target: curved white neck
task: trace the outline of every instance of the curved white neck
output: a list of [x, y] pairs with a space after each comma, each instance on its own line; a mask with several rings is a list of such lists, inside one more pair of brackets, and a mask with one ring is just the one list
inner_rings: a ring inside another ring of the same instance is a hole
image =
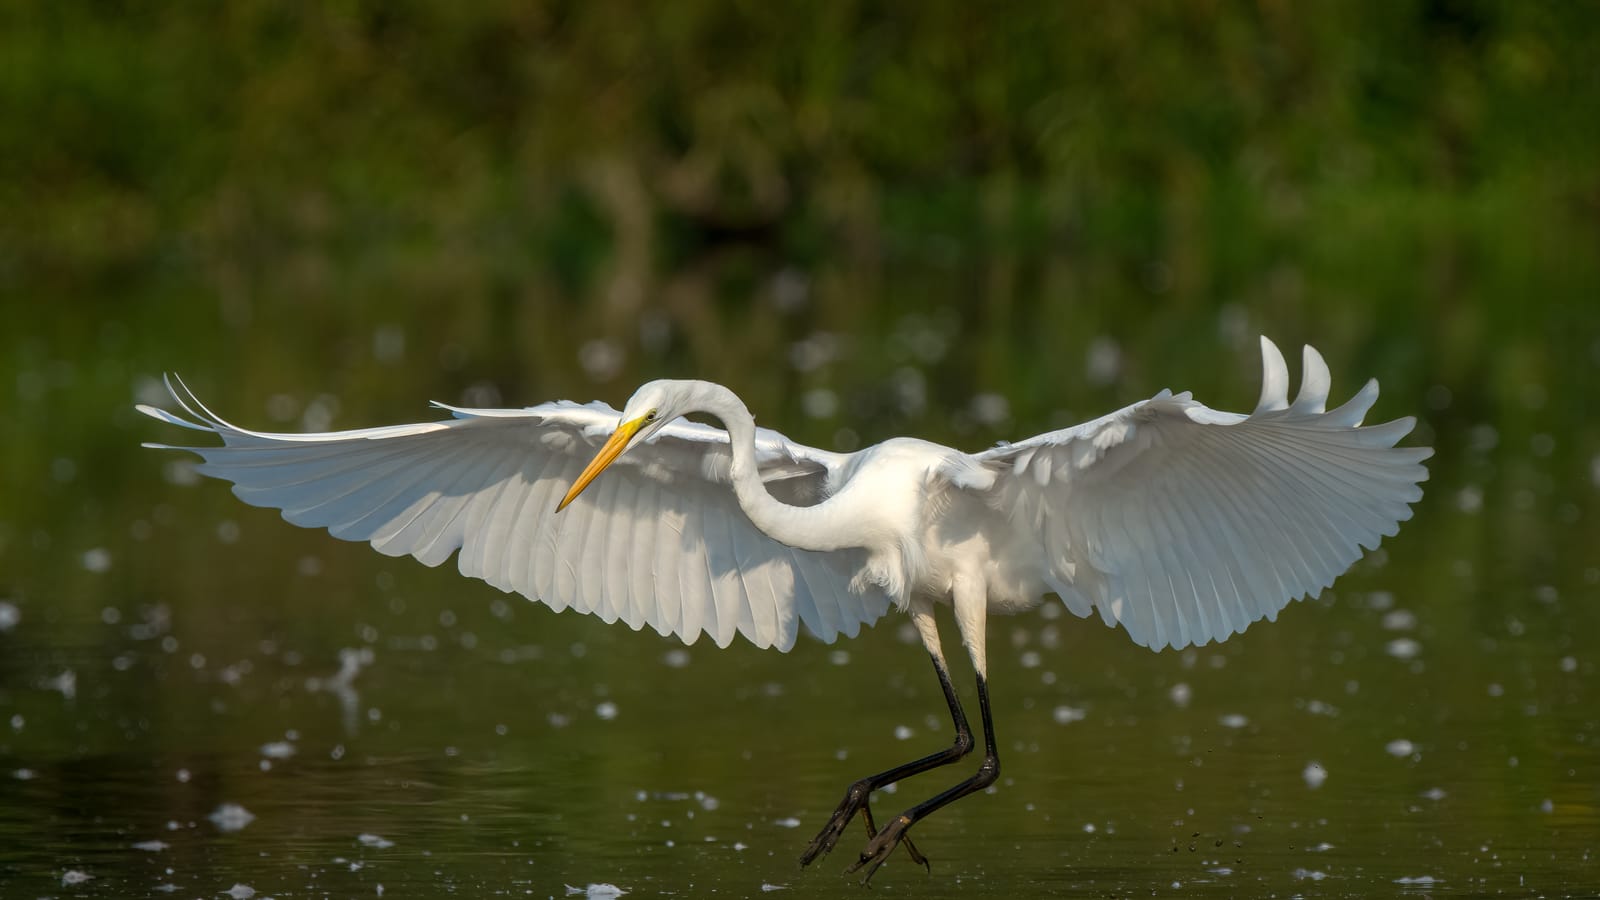
[[756, 459], [754, 418], [742, 401], [730, 390], [718, 384], [703, 381], [697, 385], [694, 407], [718, 418], [729, 434], [732, 455], [731, 480], [741, 509], [762, 532], [785, 545], [805, 550], [828, 551], [865, 545], [848, 522], [836, 521], [836, 515], [830, 517], [827, 502], [809, 507], [800, 507], [781, 502], [768, 492], [760, 477]]

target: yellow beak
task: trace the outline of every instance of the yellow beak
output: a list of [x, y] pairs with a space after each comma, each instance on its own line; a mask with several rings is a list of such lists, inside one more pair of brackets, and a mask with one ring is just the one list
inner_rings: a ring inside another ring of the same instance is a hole
[[565, 508], [603, 471], [619, 456], [646, 421], [643, 416], [634, 420], [621, 423], [572, 485], [555, 510], [559, 512]]

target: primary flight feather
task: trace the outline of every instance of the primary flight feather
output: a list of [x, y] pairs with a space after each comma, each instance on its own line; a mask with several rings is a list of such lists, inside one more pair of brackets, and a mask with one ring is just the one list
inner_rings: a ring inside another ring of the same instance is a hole
[[[245, 430], [216, 416], [175, 380], [167, 384], [185, 417], [142, 405], [139, 410], [164, 422], [218, 435], [222, 446], [180, 447], [202, 457], [199, 473], [229, 481], [245, 503], [279, 509], [288, 521], [436, 566], [457, 552], [460, 572], [559, 609], [571, 608], [692, 642], [703, 633], [724, 647], [738, 634], [760, 647], [792, 648], [801, 627], [824, 641], [854, 635], [894, 606], [910, 614], [935, 665], [958, 735], [950, 749], [857, 781], [801, 859], [807, 863], [831, 849], [854, 814], [865, 814], [870, 840], [854, 867], [870, 876], [897, 845], [925, 864], [905, 831], [931, 811], [993, 782], [999, 770], [986, 687], [986, 615], [1032, 608], [1053, 592], [1078, 616], [1098, 615], [1154, 650], [1225, 639], [1301, 597], [1314, 596], [1412, 514], [1431, 449], [1396, 447], [1415, 420], [1361, 425], [1378, 394], [1374, 380], [1338, 409], [1326, 409], [1331, 378], [1319, 353], [1306, 346], [1300, 390], [1290, 402], [1288, 368], [1274, 344], [1262, 337], [1263, 385], [1258, 407], [1248, 415], [1220, 412], [1168, 390], [1092, 422], [973, 454], [902, 437], [847, 455], [807, 447], [760, 427], [731, 390], [705, 381], [656, 381], [639, 388], [620, 413], [605, 404], [549, 403], [518, 410], [447, 409], [454, 418], [438, 422], [315, 434], [276, 434]], [[936, 604], [949, 604], [977, 672], [986, 754], [977, 775], [876, 828], [866, 804], [872, 790], [958, 758], [973, 747], [972, 732], [951, 684], [933, 616]], [[690, 412], [715, 416], [723, 430], [682, 420]]]

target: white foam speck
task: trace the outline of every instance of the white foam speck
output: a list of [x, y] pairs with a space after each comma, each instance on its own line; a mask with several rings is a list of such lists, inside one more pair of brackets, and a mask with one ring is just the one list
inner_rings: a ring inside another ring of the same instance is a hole
[[357, 836], [358, 842], [365, 846], [374, 847], [380, 849], [385, 849], [394, 846], [394, 842], [372, 833], [363, 833]]
[[777, 891], [786, 890], [788, 886], [768, 883], [763, 883], [761, 886], [761, 891], [765, 893]]
[[1429, 800], [1438, 801], [1443, 799], [1447, 796], [1447, 792], [1441, 788], [1435, 787], [1422, 792], [1421, 796]]
[[1326, 770], [1319, 762], [1313, 761], [1307, 764], [1302, 773], [1302, 777], [1309, 788], [1314, 789], [1320, 788], [1329, 775]]
[[14, 604], [7, 601], [0, 601], [0, 632], [7, 632], [20, 623], [21, 617], [19, 608]]
[[1187, 707], [1192, 697], [1192, 690], [1186, 683], [1180, 682], [1171, 687], [1168, 692], [1170, 700], [1176, 705], [1180, 707]]
[[110, 569], [112, 561], [111, 553], [106, 549], [97, 547], [82, 553], [81, 562], [84, 569], [92, 573], [103, 573]]
[[897, 725], [894, 730], [894, 735], [897, 740], [906, 740], [912, 737], [914, 733], [912, 729], [905, 725]]
[[40, 683], [43, 688], [59, 692], [65, 700], [71, 700], [75, 698], [76, 692], [76, 675], [74, 670], [68, 669], [53, 678], [47, 679]]
[[568, 896], [576, 895], [583, 896], [591, 900], [609, 900], [625, 895], [626, 891], [613, 884], [607, 883], [591, 883], [583, 887], [577, 887], [570, 885], [566, 885], [566, 892]]
[[595, 712], [598, 717], [603, 720], [608, 721], [614, 720], [618, 714], [618, 707], [613, 701], [603, 701], [595, 706]]
[[1238, 729], [1243, 728], [1248, 725], [1248, 721], [1247, 717], [1241, 714], [1234, 713], [1221, 716], [1218, 721], [1222, 725], [1229, 728]]
[[1057, 705], [1053, 711], [1054, 721], [1059, 724], [1066, 724], [1083, 720], [1086, 714], [1086, 710], [1066, 705]]
[[1394, 883], [1404, 885], [1434, 885], [1439, 883], [1440, 879], [1427, 875], [1403, 877], [1395, 879]]
[[1386, 649], [1387, 654], [1394, 658], [1403, 660], [1412, 659], [1420, 653], [1421, 645], [1416, 641], [1410, 638], [1398, 638], [1388, 642]]
[[170, 845], [160, 840], [149, 840], [135, 843], [131, 846], [135, 849], [150, 852], [159, 852], [169, 848]]
[[92, 880], [95, 877], [79, 870], [69, 870], [62, 875], [62, 886], [75, 886]]
[[1387, 753], [1398, 758], [1409, 756], [1414, 752], [1415, 748], [1414, 744], [1410, 740], [1404, 739], [1396, 739], [1389, 742], [1385, 747]]
[[1307, 703], [1306, 708], [1309, 713], [1316, 715], [1322, 715], [1330, 717], [1337, 717], [1339, 712], [1338, 708], [1317, 699], [1312, 699]]
[[239, 831], [248, 826], [256, 817], [241, 805], [229, 802], [220, 805], [208, 816], [209, 820], [220, 830], [224, 832], [234, 832]]
[[293, 744], [287, 741], [278, 741], [263, 745], [260, 749], [261, 755], [269, 759], [283, 760], [292, 757], [296, 752]]
[[1327, 873], [1317, 870], [1310, 870], [1302, 868], [1297, 868], [1290, 874], [1297, 880], [1302, 880], [1321, 881], [1327, 877]]
[[1382, 626], [1388, 630], [1411, 630], [1417, 625], [1416, 615], [1408, 610], [1396, 609], [1385, 614], [1382, 620]]
[[254, 888], [248, 885], [241, 883], [236, 883], [228, 890], [222, 893], [237, 900], [249, 900], [255, 896], [256, 892]]
[[798, 818], [791, 817], [784, 818], [773, 820], [773, 824], [785, 828], [795, 828], [800, 826], [801, 822]]

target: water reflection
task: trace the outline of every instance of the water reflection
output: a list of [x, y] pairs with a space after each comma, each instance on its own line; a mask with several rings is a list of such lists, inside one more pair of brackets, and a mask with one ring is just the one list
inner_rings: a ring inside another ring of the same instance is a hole
[[353, 683], [362, 668], [370, 666], [375, 658], [371, 647], [343, 648], [339, 651], [340, 670], [328, 678], [308, 677], [305, 682], [306, 690], [313, 692], [323, 691], [331, 693], [339, 700], [345, 734], [353, 737], [359, 728], [360, 696]]

